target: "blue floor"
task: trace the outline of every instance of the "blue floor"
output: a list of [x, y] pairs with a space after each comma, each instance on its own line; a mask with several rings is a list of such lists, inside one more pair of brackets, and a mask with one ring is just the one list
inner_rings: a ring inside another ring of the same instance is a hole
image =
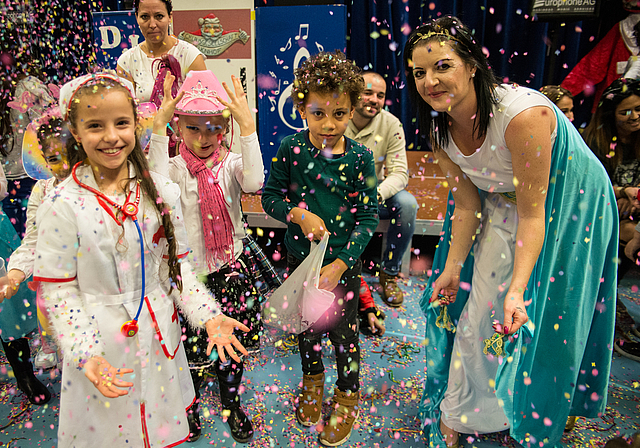
[[[425, 366], [424, 354], [420, 349], [424, 333], [424, 318], [418, 307], [426, 277], [412, 276], [403, 281], [402, 287], [406, 294], [405, 307], [398, 310], [382, 307], [387, 314], [387, 333], [384, 338], [362, 337], [361, 342], [363, 361], [361, 375], [362, 390], [364, 397], [357, 427], [345, 447], [425, 447], [416, 416], [422, 389]], [[282, 335], [271, 334], [266, 337], [261, 353], [251, 357], [245, 376], [242, 401], [255, 426], [256, 432], [253, 440], [247, 445], [235, 444], [220, 416], [216, 383], [211, 383], [210, 390], [204, 392], [201, 414], [204, 435], [198, 442], [181, 445], [192, 447], [232, 447], [236, 446], [293, 448], [318, 446], [316, 428], [306, 429], [295, 423], [293, 404], [301, 377], [298, 349], [289, 345]], [[31, 406], [20, 392], [15, 393], [15, 381], [10, 378], [10, 369], [5, 362], [0, 370], [0, 426], [9, 425], [0, 432], [0, 447], [51, 447], [56, 445], [57, 416], [59, 411], [60, 378], [51, 373], [44, 372], [39, 376], [56, 394], [46, 407]], [[603, 447], [606, 440], [617, 435], [629, 435], [640, 426], [640, 363], [614, 355], [607, 413], [599, 419], [579, 420], [576, 429], [563, 440], [569, 446]], [[479, 438], [464, 436], [465, 447], [518, 446], [504, 434], [493, 434]], [[335, 369], [331, 369], [331, 348], [325, 344], [323, 349], [326, 359], [327, 373], [324, 414], [329, 415], [330, 386], [335, 380]], [[631, 312], [640, 323], [640, 307], [632, 301], [626, 300]], [[620, 288], [639, 290], [625, 279]], [[378, 294], [374, 293], [375, 300], [380, 303]]]

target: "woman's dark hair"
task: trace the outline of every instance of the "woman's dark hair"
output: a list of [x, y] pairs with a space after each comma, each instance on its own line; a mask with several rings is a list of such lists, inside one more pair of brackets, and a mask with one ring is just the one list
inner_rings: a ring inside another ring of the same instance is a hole
[[[172, 1], [170, 0], [161, 0], [165, 5], [168, 14], [172, 14]], [[136, 16], [138, 15], [138, 11], [140, 4], [141, 0], [134, 0], [134, 8]]]
[[[583, 132], [583, 137], [586, 143], [601, 160], [608, 172], [612, 174], [623, 159], [623, 150], [616, 150], [619, 142], [615, 115], [616, 109], [621, 102], [633, 95], [640, 96], [640, 80], [622, 78], [614, 80], [604, 91], [594, 114], [589, 124]], [[640, 157], [640, 132], [634, 132], [631, 144], [637, 157]]]
[[[134, 147], [128, 158], [135, 170], [135, 180], [138, 180], [145, 196], [153, 204], [161, 218], [169, 248], [169, 275], [171, 279], [171, 291], [175, 286], [181, 293], [183, 289], [181, 277], [180, 265], [177, 254], [177, 242], [175, 236], [174, 227], [171, 221], [170, 212], [171, 208], [160, 198], [153, 180], [150, 175], [149, 165], [138, 138], [136, 138]], [[128, 90], [120, 84], [110, 79], [99, 78], [95, 81], [85, 84], [76, 92], [69, 104], [68, 119], [69, 127], [75, 128], [78, 121], [78, 102], [86, 94], [91, 95], [104, 94], [105, 90], [119, 90], [124, 92], [130, 100], [135, 122], [137, 123], [137, 109], [135, 103]], [[69, 139], [67, 146], [67, 151], [70, 164], [86, 159], [86, 154], [82, 146], [77, 144], [74, 139]]]
[[497, 103], [495, 88], [499, 81], [490, 68], [480, 45], [476, 43], [470, 30], [458, 19], [452, 16], [444, 16], [421, 26], [412, 33], [404, 48], [403, 57], [408, 90], [414, 112], [417, 116], [420, 130], [426, 133], [431, 141], [434, 150], [442, 149], [449, 144], [449, 123], [448, 114], [444, 112], [435, 112], [432, 108], [419, 94], [413, 74], [413, 52], [416, 47], [432, 42], [449, 43], [456, 54], [470, 67], [476, 67], [473, 82], [477, 99], [477, 109], [474, 120], [474, 137], [481, 138], [486, 135], [493, 106]]

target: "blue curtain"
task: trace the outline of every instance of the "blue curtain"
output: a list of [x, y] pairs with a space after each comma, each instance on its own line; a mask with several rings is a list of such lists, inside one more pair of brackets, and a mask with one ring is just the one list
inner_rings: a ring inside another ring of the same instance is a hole
[[[408, 149], [428, 149], [426, 141], [417, 135], [415, 120], [410, 111], [408, 96], [404, 87], [404, 76], [402, 64], [402, 50], [410, 32], [427, 20], [446, 14], [456, 15], [475, 32], [476, 40], [487, 49], [491, 66], [500, 78], [536, 89], [548, 84], [559, 84], [575, 65], [615, 23], [626, 16], [619, 0], [603, 0], [600, 18], [578, 22], [552, 23], [534, 21], [529, 15], [530, 0], [353, 0], [349, 6], [349, 31], [347, 53], [359, 66], [375, 71], [387, 77], [387, 102], [389, 110], [401, 120], [405, 127]], [[587, 100], [584, 109], [587, 113], [583, 121], [589, 119]], [[582, 108], [577, 104], [578, 118]], [[554, 78], [547, 79], [551, 71]], [[581, 120], [575, 120], [579, 126]]]

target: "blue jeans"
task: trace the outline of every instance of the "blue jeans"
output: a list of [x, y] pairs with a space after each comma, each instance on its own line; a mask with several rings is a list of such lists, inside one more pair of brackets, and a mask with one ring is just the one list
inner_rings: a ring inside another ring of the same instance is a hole
[[382, 271], [390, 275], [397, 275], [400, 271], [401, 264], [404, 253], [410, 246], [414, 232], [418, 205], [414, 196], [406, 190], [402, 190], [379, 205], [379, 220], [389, 219], [390, 223], [387, 233], [387, 246], [385, 249], [382, 262]]

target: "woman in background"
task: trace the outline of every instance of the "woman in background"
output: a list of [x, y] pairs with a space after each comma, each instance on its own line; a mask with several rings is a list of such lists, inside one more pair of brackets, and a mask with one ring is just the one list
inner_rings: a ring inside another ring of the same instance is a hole
[[[626, 252], [638, 252], [625, 246], [634, 238], [636, 226], [640, 217], [640, 211], [637, 207], [638, 188], [640, 184], [640, 80], [622, 78], [616, 80], [605, 89], [591, 121], [584, 131], [583, 136], [589, 147], [600, 159], [607, 170], [615, 192], [620, 222], [619, 229], [620, 247], [619, 251], [618, 282], [622, 280], [625, 275], [634, 265], [634, 260], [622, 254]], [[615, 351], [625, 357], [640, 361], [640, 343], [634, 341], [629, 333], [639, 335], [634, 321], [623, 302], [618, 299], [616, 311], [616, 335], [614, 345]]]
[[574, 121], [574, 114], [573, 110], [574, 108], [573, 95], [566, 89], [557, 85], [548, 85], [541, 88], [540, 92], [549, 98], [565, 115], [570, 121]]
[[[163, 92], [163, 84], [166, 70], [170, 70], [176, 78], [172, 92], [174, 96], [188, 72], [192, 70], [206, 70], [204, 57], [196, 47], [169, 34], [169, 26], [172, 16], [172, 0], [134, 0], [134, 7], [136, 19], [145, 41], [123, 53], [118, 60], [118, 73], [133, 82], [135, 86], [137, 99], [141, 102], [153, 102], [160, 108], [161, 101], [155, 102]], [[167, 54], [173, 58], [166, 58]]]

